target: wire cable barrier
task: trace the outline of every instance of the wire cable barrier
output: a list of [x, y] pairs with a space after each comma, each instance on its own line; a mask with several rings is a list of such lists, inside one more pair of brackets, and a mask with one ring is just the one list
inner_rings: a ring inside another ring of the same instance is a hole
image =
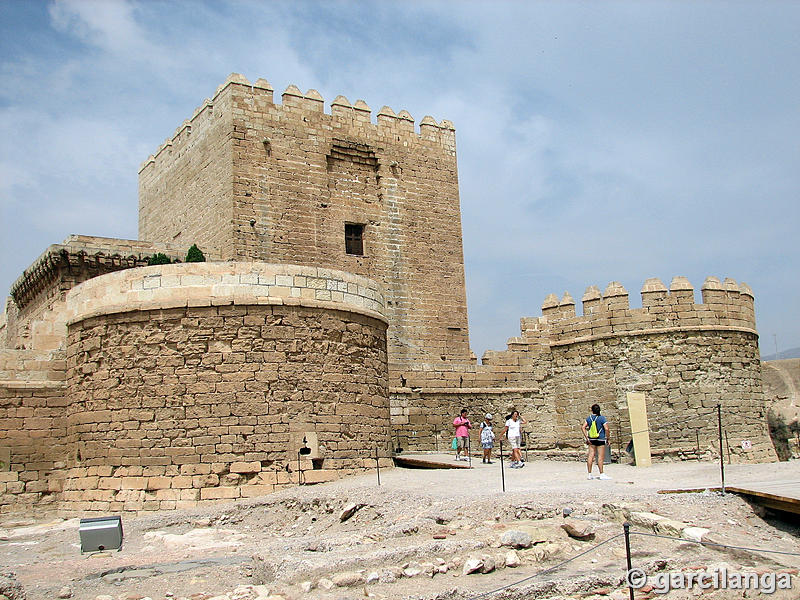
[[550, 573], [557, 570], [563, 566], [619, 538], [623, 537], [623, 534], [618, 534], [612, 537], [553, 566], [542, 570], [534, 574], [512, 583], [498, 588], [475, 596], [471, 596], [468, 600], [476, 600], [487, 597], [499, 592], [536, 578]]
[[[469, 597], [467, 600], [478, 600], [484, 598], [542, 576], [557, 570], [563, 566], [619, 538], [624, 537], [624, 534], [618, 534], [551, 567], [541, 570], [534, 574], [514, 582], [487, 592], [482, 593], [478, 595]], [[800, 557], [800, 553], [759, 548], [755, 548], [692, 540], [684, 538], [640, 532], [630, 531], [631, 535], [664, 539], [686, 543], [692, 543], [712, 547], [767, 553], [789, 556], [795, 556]]]
[[665, 539], [687, 543], [699, 544], [704, 546], [715, 547], [756, 552], [776, 554], [790, 556], [800, 556], [800, 553], [759, 548], [754, 548], [722, 544], [718, 543], [700, 541], [677, 537], [667, 536], [642, 532], [637, 532], [631, 531], [630, 535], [635, 535], [645, 537], [649, 537]]

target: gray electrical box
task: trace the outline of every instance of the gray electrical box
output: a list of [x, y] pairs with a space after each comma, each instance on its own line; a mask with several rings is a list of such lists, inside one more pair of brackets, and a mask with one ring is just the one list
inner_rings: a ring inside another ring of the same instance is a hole
[[123, 538], [123, 532], [121, 518], [120, 516], [112, 516], [110, 517], [89, 518], [81, 519], [79, 529], [81, 544], [81, 552], [90, 552], [115, 549], [120, 550]]

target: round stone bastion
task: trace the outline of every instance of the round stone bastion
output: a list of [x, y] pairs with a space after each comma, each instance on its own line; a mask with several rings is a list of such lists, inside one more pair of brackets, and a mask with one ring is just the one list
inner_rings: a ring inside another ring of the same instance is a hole
[[229, 262], [174, 264], [131, 269], [92, 278], [68, 293], [67, 381], [68, 389], [67, 431], [68, 465], [61, 495], [65, 508], [79, 510], [154, 510], [192, 506], [199, 502], [261, 495], [285, 486], [320, 482], [376, 467], [376, 451], [382, 466], [391, 466], [386, 325], [382, 287], [370, 279], [337, 270], [282, 264]]

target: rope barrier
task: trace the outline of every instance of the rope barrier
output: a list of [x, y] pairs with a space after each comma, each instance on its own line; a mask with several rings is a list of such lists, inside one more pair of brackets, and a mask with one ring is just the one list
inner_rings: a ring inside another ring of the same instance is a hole
[[557, 570], [563, 566], [586, 555], [618, 538], [623, 537], [623, 534], [618, 534], [592, 547], [549, 568], [540, 571], [532, 575], [517, 581], [487, 592], [468, 598], [468, 600], [478, 600], [510, 588], [538, 577], [552, 572]]

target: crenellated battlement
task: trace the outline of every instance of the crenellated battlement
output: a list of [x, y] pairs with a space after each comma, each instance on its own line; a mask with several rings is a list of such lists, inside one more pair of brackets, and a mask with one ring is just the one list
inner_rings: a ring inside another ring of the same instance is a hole
[[274, 103], [274, 90], [267, 80], [260, 78], [253, 84], [241, 74], [232, 73], [223, 84], [219, 86], [211, 99], [206, 99], [194, 112], [191, 118], [184, 121], [171, 136], [162, 143], [154, 154], [149, 156], [140, 166], [139, 173], [152, 164], [165, 151], [174, 150], [187, 141], [193, 132], [212, 123], [216, 104], [224, 104], [226, 92], [234, 88], [246, 97], [246, 102], [251, 105], [259, 104], [268, 110], [277, 110], [286, 118], [315, 114], [334, 129], [345, 127], [362, 127], [386, 141], [403, 142], [430, 142], [441, 146], [455, 156], [455, 127], [449, 119], [438, 122], [431, 116], [423, 117], [416, 128], [414, 119], [408, 111], [402, 110], [397, 114], [390, 106], [383, 106], [376, 115], [376, 121], [372, 121], [372, 110], [363, 99], [358, 99], [353, 105], [345, 96], [339, 95], [330, 103], [330, 114], [324, 111], [324, 99], [316, 89], [310, 89], [304, 93], [294, 84], [289, 85], [281, 95], [281, 104]]
[[[394, 327], [389, 331], [393, 360], [404, 361], [421, 352], [428, 358], [469, 359], [469, 354], [454, 124], [427, 116], [416, 122], [410, 112], [386, 106], [374, 111], [364, 100], [335, 96], [327, 109], [322, 94], [290, 84], [277, 98], [271, 83], [261, 78], [252, 83], [242, 75], [233, 74], [145, 161], [139, 173], [139, 239], [162, 243], [195, 244], [221, 259], [301, 264], [347, 270], [382, 282], [389, 291]], [[361, 248], [347, 250], [346, 232], [360, 238]]]
[[756, 333], [753, 292], [748, 285], [729, 278], [722, 281], [713, 276], [706, 279], [701, 287], [702, 303], [696, 303], [694, 286], [684, 277], [674, 277], [668, 289], [659, 278], [647, 279], [641, 290], [642, 308], [630, 308], [628, 291], [618, 282], [610, 282], [602, 293], [596, 285], [588, 286], [582, 298], [582, 315], [576, 314], [576, 303], [567, 291], [560, 300], [555, 294], [548, 295], [542, 305], [542, 317], [522, 318], [522, 338], [548, 338], [551, 343], [567, 343], [620, 335], [629, 335], [692, 329], [727, 329]]

